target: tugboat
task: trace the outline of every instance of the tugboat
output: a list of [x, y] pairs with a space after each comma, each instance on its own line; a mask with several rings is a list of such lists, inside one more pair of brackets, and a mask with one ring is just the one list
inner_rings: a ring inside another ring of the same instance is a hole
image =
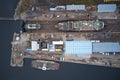
[[57, 27], [58, 30], [63, 31], [98, 31], [104, 28], [104, 22], [103, 21], [95, 20], [87, 20], [73, 21], [74, 20], [70, 21], [59, 22], [56, 27]]

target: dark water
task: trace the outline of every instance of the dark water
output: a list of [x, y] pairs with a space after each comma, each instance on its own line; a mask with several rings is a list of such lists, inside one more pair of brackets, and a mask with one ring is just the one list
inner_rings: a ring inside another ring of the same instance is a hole
[[[26, 62], [24, 67], [22, 68], [14, 68], [10, 67], [9, 63], [10, 63], [11, 48], [11, 44], [12, 38], [14, 32], [19, 32], [21, 23], [23, 22], [19, 21], [2, 21], [1, 19], [0, 24], [0, 80], [120, 80], [120, 69], [112, 68], [103, 67], [95, 66], [91, 66], [79, 64], [67, 63], [61, 63], [60, 62], [61, 66], [60, 70], [56, 71], [44, 71], [31, 68], [30, 61], [32, 60], [28, 59], [25, 59]], [[16, 6], [16, 3], [20, 0], [0, 0], [0, 17], [11, 17], [13, 16], [14, 10]]]

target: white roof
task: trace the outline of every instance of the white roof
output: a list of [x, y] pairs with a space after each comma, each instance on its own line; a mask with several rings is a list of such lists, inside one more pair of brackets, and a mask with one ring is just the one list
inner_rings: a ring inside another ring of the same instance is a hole
[[50, 8], [50, 11], [55, 11], [57, 9], [53, 8]]
[[31, 48], [34, 52], [35, 51], [39, 49], [39, 43], [38, 45], [37, 41], [31, 41]]
[[85, 10], [85, 5], [67, 5], [66, 8], [66, 10]]
[[65, 8], [65, 6], [56, 6], [55, 9], [60, 8], [66, 9]]
[[63, 43], [63, 41], [53, 41], [52, 44], [57, 45], [62, 45]]

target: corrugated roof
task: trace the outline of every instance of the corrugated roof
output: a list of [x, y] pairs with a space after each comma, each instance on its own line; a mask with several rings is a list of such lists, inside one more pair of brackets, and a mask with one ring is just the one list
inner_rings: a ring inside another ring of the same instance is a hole
[[112, 12], [116, 11], [116, 7], [117, 8], [116, 4], [99, 4], [98, 7], [98, 12]]
[[66, 5], [66, 10], [85, 10], [85, 5]]
[[99, 43], [93, 43], [93, 52], [120, 52], [120, 47], [119, 43], [107, 42], [101, 42]]
[[75, 54], [80, 55], [91, 54], [92, 52], [92, 42], [90, 41], [66, 41], [65, 44], [65, 53], [68, 54]]

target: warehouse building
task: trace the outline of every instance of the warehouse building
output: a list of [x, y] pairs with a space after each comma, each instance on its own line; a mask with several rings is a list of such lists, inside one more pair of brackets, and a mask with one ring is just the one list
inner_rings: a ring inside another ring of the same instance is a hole
[[116, 4], [99, 4], [98, 7], [98, 12], [115, 12], [117, 8]]
[[79, 56], [85, 55], [88, 54], [92, 54], [92, 42], [90, 41], [66, 41], [65, 44], [65, 53], [68, 54], [75, 54]]
[[101, 42], [99, 43], [93, 43], [93, 52], [102, 52], [100, 53], [109, 52], [120, 52], [120, 44], [116, 42]]
[[66, 10], [86, 10], [85, 7], [85, 5], [66, 5]]
[[39, 45], [37, 41], [31, 41], [31, 50], [33, 51], [37, 51], [39, 49]]
[[82, 56], [92, 54], [93, 52], [96, 53], [107, 53], [105, 52], [109, 53], [112, 52], [113, 53], [117, 53], [115, 52], [119, 53], [120, 51], [120, 44], [117, 42], [98, 42], [84, 41], [66, 41], [65, 44], [65, 54], [75, 54], [79, 56]]

